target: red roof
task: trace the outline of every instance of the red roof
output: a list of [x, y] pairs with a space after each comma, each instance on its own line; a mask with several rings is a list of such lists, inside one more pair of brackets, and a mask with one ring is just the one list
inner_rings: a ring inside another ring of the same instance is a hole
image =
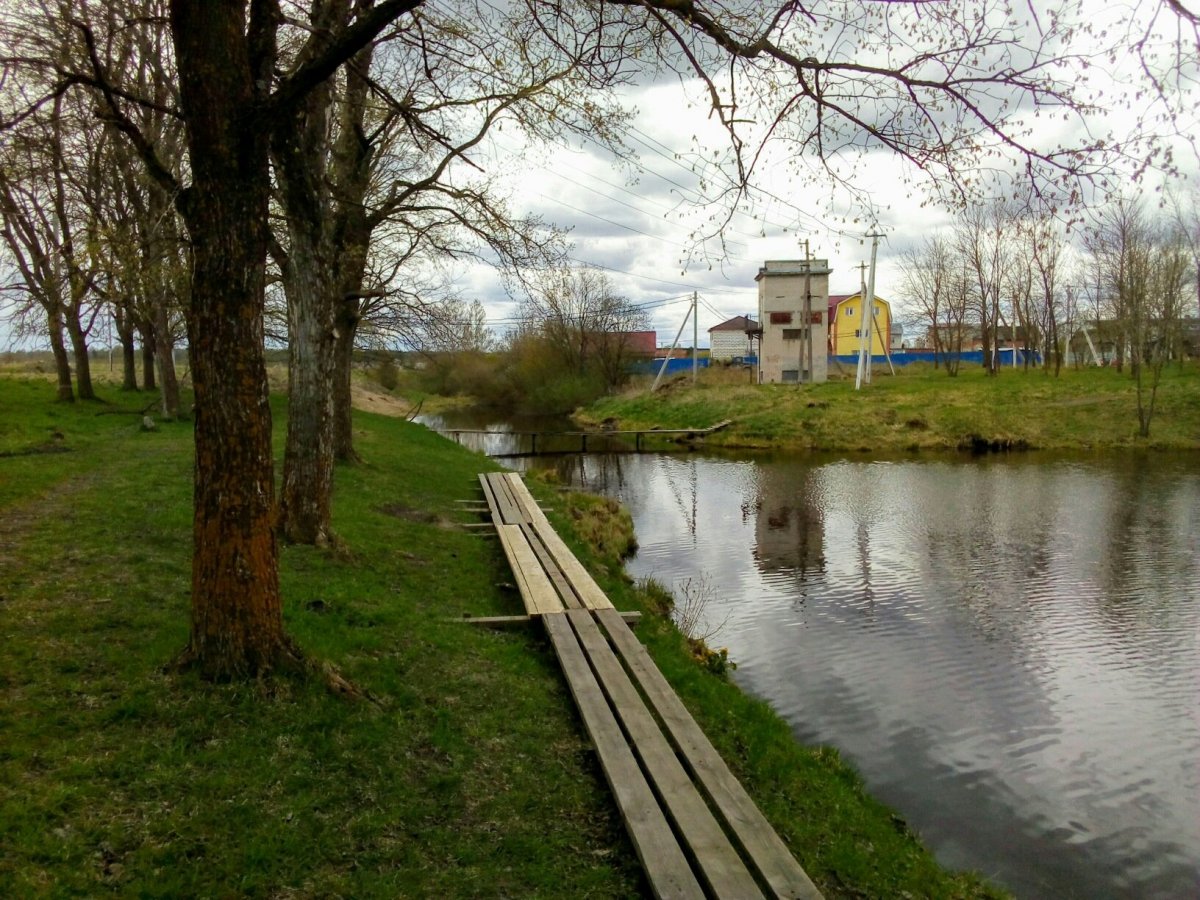
[[631, 353], [653, 357], [656, 353], [657, 345], [657, 331], [638, 331], [624, 332], [626, 347]]
[[758, 323], [746, 316], [737, 316], [708, 329], [710, 333], [717, 331], [729, 331], [744, 332], [748, 330], [753, 330], [758, 327]]
[[828, 318], [831, 323], [833, 319], [836, 307], [841, 303], [853, 297], [859, 296], [858, 292], [842, 295], [830, 295], [828, 299]]

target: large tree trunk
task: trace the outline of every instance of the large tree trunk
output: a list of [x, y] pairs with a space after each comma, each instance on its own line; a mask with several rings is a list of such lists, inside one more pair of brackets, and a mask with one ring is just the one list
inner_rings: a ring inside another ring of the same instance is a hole
[[92, 400], [96, 398], [90, 374], [90, 363], [86, 338], [75, 311], [68, 310], [66, 318], [66, 326], [71, 342], [75, 363], [76, 393], [80, 400]]
[[358, 320], [358, 300], [351, 302], [344, 300], [339, 304], [339, 312], [335, 323], [333, 385], [333, 451], [336, 459], [344, 462], [358, 460], [353, 442], [352, 403], [352, 378], [353, 356]]
[[334, 256], [337, 268], [333, 392], [333, 451], [337, 460], [345, 462], [358, 460], [353, 443], [352, 407], [352, 368], [355, 343], [363, 311], [366, 264], [372, 229], [365, 201], [370, 184], [373, 148], [364, 137], [367, 103], [370, 90], [369, 73], [374, 50], [371, 44], [358, 52], [346, 70], [346, 79], [339, 109], [339, 129], [332, 155], [335, 192]]
[[75, 401], [69, 355], [63, 339], [63, 323], [60, 311], [56, 308], [47, 311], [48, 334], [55, 363], [57, 386], [57, 400], [64, 402], [71, 402]]
[[284, 539], [294, 543], [325, 544], [331, 536], [333, 472], [332, 430], [333, 328], [327, 255], [308, 241], [299, 241], [293, 231], [288, 277], [289, 369], [288, 433], [285, 450], [280, 522]]
[[263, 345], [263, 315], [268, 227], [269, 174], [267, 138], [255, 117], [273, 66], [274, 22], [266, 8], [248, 29], [241, 3], [205, 3], [171, 0], [171, 24], [188, 135], [192, 184], [179, 201], [192, 240], [193, 268], [189, 329], [195, 398], [194, 542], [190, 641], [182, 659], [210, 678], [252, 677], [296, 660], [296, 651], [283, 629], [278, 573], [270, 411]]
[[174, 360], [174, 342], [171, 335], [165, 298], [160, 298], [155, 307], [155, 354], [161, 386], [161, 405], [163, 417], [170, 421], [178, 418], [180, 413], [180, 395]]
[[333, 475], [332, 416], [335, 291], [335, 279], [330, 202], [327, 185], [328, 119], [331, 91], [327, 83], [311, 91], [291, 115], [280, 119], [273, 149], [289, 241], [288, 251], [281, 267], [288, 305], [289, 371], [288, 433], [285, 447], [280, 523], [283, 538], [294, 543], [325, 544], [331, 536]]
[[142, 351], [143, 386], [145, 390], [152, 391], [157, 389], [157, 382], [155, 369], [156, 361], [156, 342], [155, 332], [152, 323], [143, 321], [138, 323], [138, 330], [142, 339], [141, 347]]
[[138, 390], [136, 371], [136, 352], [133, 321], [128, 311], [118, 308], [114, 317], [118, 335], [122, 348], [123, 378], [121, 391], [134, 391]]

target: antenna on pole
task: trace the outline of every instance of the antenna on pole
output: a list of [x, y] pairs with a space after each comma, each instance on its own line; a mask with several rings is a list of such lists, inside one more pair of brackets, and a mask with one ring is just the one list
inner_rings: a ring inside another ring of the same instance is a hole
[[879, 239], [882, 235], [878, 233], [872, 233], [866, 236], [872, 238], [872, 243], [867, 291], [863, 299], [863, 308], [860, 314], [861, 327], [860, 332], [861, 337], [855, 390], [859, 390], [864, 382], [870, 383], [871, 363], [871, 321], [873, 317], [877, 250]]

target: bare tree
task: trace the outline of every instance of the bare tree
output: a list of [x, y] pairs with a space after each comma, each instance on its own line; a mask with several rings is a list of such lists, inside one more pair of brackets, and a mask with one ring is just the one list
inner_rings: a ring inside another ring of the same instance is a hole
[[955, 306], [952, 299], [955, 264], [952, 247], [941, 236], [925, 237], [921, 243], [904, 251], [900, 259], [901, 286], [900, 293], [916, 310], [931, 339], [935, 356], [935, 367], [944, 364], [948, 375], [953, 377], [958, 373], [962, 346], [961, 320], [955, 322]]
[[[396, 30], [387, 46], [361, 48], [347, 68], [342, 85], [332, 78], [307, 93], [276, 126], [271, 145], [287, 237], [274, 248], [288, 296], [290, 405], [281, 508], [281, 530], [289, 541], [320, 542], [329, 537], [333, 459], [336, 445], [351, 443], [348, 426], [340, 443], [336, 438], [338, 422], [348, 425], [349, 414], [335, 411], [339, 400], [348, 407], [348, 390], [335, 388], [335, 380], [349, 381], [349, 354], [366, 295], [389, 298], [386, 284], [365, 290], [366, 258], [386, 255], [398, 242], [404, 262], [435, 249], [451, 257], [470, 253], [471, 244], [483, 244], [503, 262], [523, 263], [546, 243], [533, 228], [509, 215], [484, 179], [471, 176], [471, 153], [493, 127], [506, 120], [528, 135], [546, 138], [572, 128], [603, 136], [619, 118], [593, 96], [610, 81], [635, 37], [607, 39], [585, 6], [577, 7], [568, 26], [559, 11], [544, 8], [538, 17], [465, 2], [450, 17], [432, 9], [421, 12], [418, 27]], [[370, 5], [322, 0], [309, 4], [306, 38], [292, 66], [320, 53]], [[400, 242], [380, 241], [380, 232], [403, 231]], [[463, 14], [487, 27], [460, 28]]]
[[1041, 331], [1036, 325], [1037, 317], [1034, 308], [1035, 279], [1032, 242], [1029, 235], [1030, 226], [1028, 220], [1022, 217], [1014, 217], [1009, 227], [1006, 242], [1008, 246], [1003, 280], [1009, 301], [1009, 314], [1008, 323], [1011, 342], [1013, 369], [1017, 364], [1018, 341], [1023, 351], [1023, 367], [1027, 372], [1031, 365], [1032, 351], [1040, 341]]
[[1127, 349], [1130, 374], [1135, 383], [1140, 436], [1149, 437], [1163, 367], [1168, 360], [1181, 352], [1180, 330], [1182, 314], [1189, 297], [1193, 276], [1193, 257], [1186, 236], [1174, 222], [1150, 220], [1139, 202], [1122, 200], [1101, 211], [1088, 239], [1094, 266], [1103, 288], [1119, 312], [1120, 341]]
[[[160, 180], [150, 177], [140, 164], [134, 146], [123, 140], [114, 143], [111, 171], [113, 199], [117, 206], [112, 225], [124, 237], [123, 255], [114, 271], [119, 273], [124, 299], [132, 299], [131, 316], [150, 352], [164, 416], [172, 420], [181, 414], [180, 390], [175, 364], [175, 347], [185, 331], [184, 308], [191, 268], [190, 251], [174, 198]], [[160, 29], [108, 26], [120, 39], [106, 42], [106, 68], [124, 70], [139, 95], [151, 102], [128, 109], [143, 137], [156, 148], [157, 156], [178, 182], [184, 158], [184, 133], [181, 120], [170, 112], [176, 102], [168, 36]], [[163, 0], [151, 0], [150, 13], [166, 14]]]
[[1118, 372], [1123, 371], [1130, 347], [1131, 333], [1130, 318], [1141, 299], [1133, 295], [1145, 288], [1144, 272], [1134, 271], [1144, 265], [1146, 259], [1143, 215], [1140, 206], [1120, 197], [1116, 202], [1097, 211], [1097, 223], [1087, 231], [1084, 241], [1093, 268], [1094, 300], [1099, 331], [1104, 318], [1111, 322], [1110, 337], [1113, 344], [1114, 364]]
[[1029, 311], [1036, 319], [1039, 332], [1042, 336], [1041, 346], [1044, 366], [1048, 372], [1052, 363], [1055, 376], [1060, 374], [1063, 361], [1063, 343], [1059, 327], [1065, 320], [1069, 334], [1069, 327], [1074, 318], [1073, 309], [1068, 306], [1068, 301], [1060, 296], [1063, 289], [1066, 243], [1055, 219], [1044, 210], [1039, 214], [1035, 214], [1025, 224], [1024, 233], [1031, 273], [1034, 279], [1038, 303]]
[[[99, 183], [103, 138], [95, 124], [79, 118], [73, 102], [58, 96], [44, 113], [28, 120], [26, 129], [7, 143], [0, 171], [0, 232], [21, 276], [23, 289], [46, 313], [47, 331], [56, 362], [60, 400], [96, 398], [90, 375], [87, 339], [100, 308], [94, 289], [98, 273]], [[62, 333], [69, 338], [75, 363], [75, 391], [71, 390], [71, 368]]]
[[522, 331], [540, 336], [549, 350], [557, 356], [565, 370], [575, 374], [598, 376], [605, 387], [613, 387], [623, 382], [627, 376], [628, 362], [634, 357], [628, 333], [645, 328], [647, 320], [645, 312], [614, 292], [606, 274], [594, 268], [573, 268], [540, 273], [533, 279], [529, 292], [522, 301], [520, 313]]
[[190, 235], [193, 262], [188, 327], [196, 402], [192, 622], [189, 644], [181, 660], [213, 678], [253, 675], [300, 663], [301, 655], [284, 632], [279, 593], [275, 498], [271, 459], [271, 422], [263, 348], [263, 315], [270, 193], [269, 146], [274, 123], [291, 117], [307, 95], [392, 22], [421, 4], [416, 0], [383, 0], [317, 52], [279, 73], [279, 9], [266, 2], [210, 4], [177, 0], [169, 5], [179, 101], [170, 111], [185, 124], [189, 182], [181, 181], [130, 112], [154, 103], [120, 83], [120, 72], [108, 70], [98, 52], [97, 23], [73, 15], [74, 57], [85, 65], [59, 66], [55, 92], [77, 83], [91, 88], [102, 116], [132, 143], [146, 171], [176, 203]]
[[989, 375], [996, 375], [1000, 369], [998, 347], [1002, 297], [1009, 264], [1007, 240], [1007, 232], [1010, 216], [1005, 206], [999, 203], [992, 203], [987, 205], [969, 208], [959, 215], [954, 228], [955, 253], [962, 262], [964, 274], [974, 306], [980, 336], [984, 367]]
[[1200, 191], [1193, 187], [1189, 193], [1174, 192], [1170, 198], [1170, 204], [1172, 224], [1190, 251], [1193, 265], [1193, 282], [1196, 292], [1185, 306], [1182, 314], [1183, 318], [1200, 317]]

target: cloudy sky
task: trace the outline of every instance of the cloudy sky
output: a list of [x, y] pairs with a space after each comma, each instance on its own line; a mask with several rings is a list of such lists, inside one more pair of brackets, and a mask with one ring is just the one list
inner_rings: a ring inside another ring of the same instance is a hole
[[[627, 136], [627, 151], [618, 158], [589, 141], [525, 154], [525, 163], [513, 163], [523, 150], [519, 133], [498, 131], [473, 160], [490, 175], [505, 173], [514, 212], [532, 214], [569, 231], [575, 263], [599, 267], [608, 274], [616, 291], [647, 312], [662, 344], [668, 343], [683, 322], [693, 290], [699, 294], [700, 345], [708, 346], [707, 329], [732, 316], [756, 312], [755, 274], [766, 259], [803, 259], [806, 238], [813, 257], [830, 261], [830, 293], [849, 293], [860, 289], [860, 265], [870, 259], [870, 231], [881, 231], [876, 289], [879, 294], [895, 301], [898, 289], [897, 257], [904, 249], [949, 225], [951, 214], [926, 200], [918, 175], [888, 151], [874, 151], [858, 158], [849, 179], [860, 193], [857, 199], [824, 178], [797, 179], [778, 147], [757, 167], [754, 187], [726, 223], [724, 206], [704, 203], [730, 187], [730, 178], [711, 162], [728, 154], [727, 139], [708, 115], [708, 102], [699, 85], [669, 78], [627, 89], [624, 104], [638, 113]], [[1133, 86], [1139, 81], [1141, 60], [1130, 52], [1099, 58], [1084, 75], [1103, 96], [1104, 112], [1092, 118], [1092, 128], [1120, 132], [1153, 126], [1139, 120], [1147, 105], [1144, 98], [1133, 101]], [[1081, 8], [1110, 46], [1142, 33], [1156, 9], [1164, 35], [1177, 20], [1172, 12], [1162, 17], [1162, 0], [1080, 0]], [[510, 324], [518, 306], [490, 267], [461, 263], [452, 273], [464, 300], [480, 299], [495, 330], [502, 333]], [[1036, 122], [1038, 142], [1049, 145], [1070, 136], [1080, 123], [1044, 118]], [[1188, 147], [1175, 157], [1196, 175], [1195, 153]], [[1200, 134], [1195, 111], [1179, 130]], [[874, 44], [859, 42], [858, 49], [868, 55], [880, 52]], [[8, 344], [4, 323], [0, 321], [0, 347]], [[801, 159], [801, 170], [817, 171], [810, 160]], [[1199, 58], [1189, 67], [1193, 90]], [[1045, 0], [1027, 0], [1028, 10], [1045, 5]], [[691, 342], [690, 322], [682, 342]]]
[[[575, 263], [603, 268], [618, 293], [646, 309], [663, 345], [670, 342], [686, 316], [692, 291], [699, 293], [700, 346], [708, 346], [707, 329], [732, 316], [757, 313], [755, 275], [766, 259], [803, 259], [806, 238], [812, 257], [830, 260], [830, 293], [852, 293], [860, 288], [860, 264], [869, 262], [872, 214], [885, 238], [880, 242], [877, 292], [885, 296], [896, 267], [890, 257], [913, 236], [941, 227], [949, 221], [948, 213], [922, 203], [900, 180], [902, 166], [887, 153], [875, 153], [860, 169], [855, 184], [872, 194], [878, 207], [873, 214], [844, 193], [797, 181], [777, 165], [764, 165], [762, 176], [726, 225], [723, 205], [701, 203], [731, 183], [711, 166], [696, 166], [696, 143], [721, 148], [723, 140], [698, 104], [688, 104], [689, 90], [677, 83], [640, 88], [627, 98], [640, 112], [627, 140], [630, 153], [618, 161], [595, 144], [554, 149], [543, 165], [529, 163], [511, 178], [513, 207], [568, 229]], [[466, 297], [481, 299], [497, 331], [506, 329], [517, 307], [493, 273], [481, 266], [463, 269], [461, 279]], [[499, 138], [498, 150], [519, 151], [517, 137]], [[691, 322], [681, 342], [691, 344]], [[714, 236], [698, 243], [700, 233]]]
[[[624, 100], [639, 112], [628, 138], [629, 152], [620, 161], [588, 142], [539, 154], [511, 179], [514, 207], [569, 229], [575, 262], [605, 269], [618, 292], [646, 309], [663, 345], [669, 342], [685, 317], [691, 291], [699, 292], [701, 346], [708, 345], [706, 330], [724, 319], [757, 310], [754, 276], [764, 260], [803, 258], [806, 238], [813, 256], [831, 262], [830, 293], [849, 293], [860, 289], [860, 265], [870, 259], [870, 231], [881, 231], [876, 291], [893, 299], [898, 286], [897, 256], [906, 248], [951, 223], [950, 213], [925, 201], [920, 175], [889, 152], [877, 151], [859, 158], [853, 169], [853, 186], [873, 201], [873, 209], [823, 180], [797, 181], [778, 156], [759, 167], [753, 191], [721, 232], [724, 238], [695, 245], [696, 230], [716, 231], [721, 210], [697, 202], [730, 182], [711, 165], [696, 166], [697, 150], [707, 155], [727, 149], [727, 140], [707, 115], [708, 106], [698, 85], [672, 81], [630, 89]], [[1102, 93], [1104, 109], [1090, 118], [1091, 133], [1145, 129], [1146, 101], [1133, 99], [1142, 61], [1128, 53], [1094, 60], [1088, 71], [1070, 76]], [[1095, 19], [1097, 39], [1112, 43], [1114, 34], [1138, 34], [1159, 2], [1144, 0], [1127, 5], [1095, 0], [1083, 0], [1082, 11]], [[460, 281], [468, 299], [481, 299], [496, 330], [505, 330], [517, 306], [486, 267], [462, 271]], [[1082, 123], [1061, 116], [1032, 118], [1038, 145], [1068, 143]], [[499, 137], [490, 150], [499, 157], [520, 150], [517, 136]], [[1188, 148], [1176, 155], [1195, 175], [1195, 156]], [[692, 340], [690, 322], [682, 342]], [[1182, 130], [1196, 129], [1192, 120]]]

